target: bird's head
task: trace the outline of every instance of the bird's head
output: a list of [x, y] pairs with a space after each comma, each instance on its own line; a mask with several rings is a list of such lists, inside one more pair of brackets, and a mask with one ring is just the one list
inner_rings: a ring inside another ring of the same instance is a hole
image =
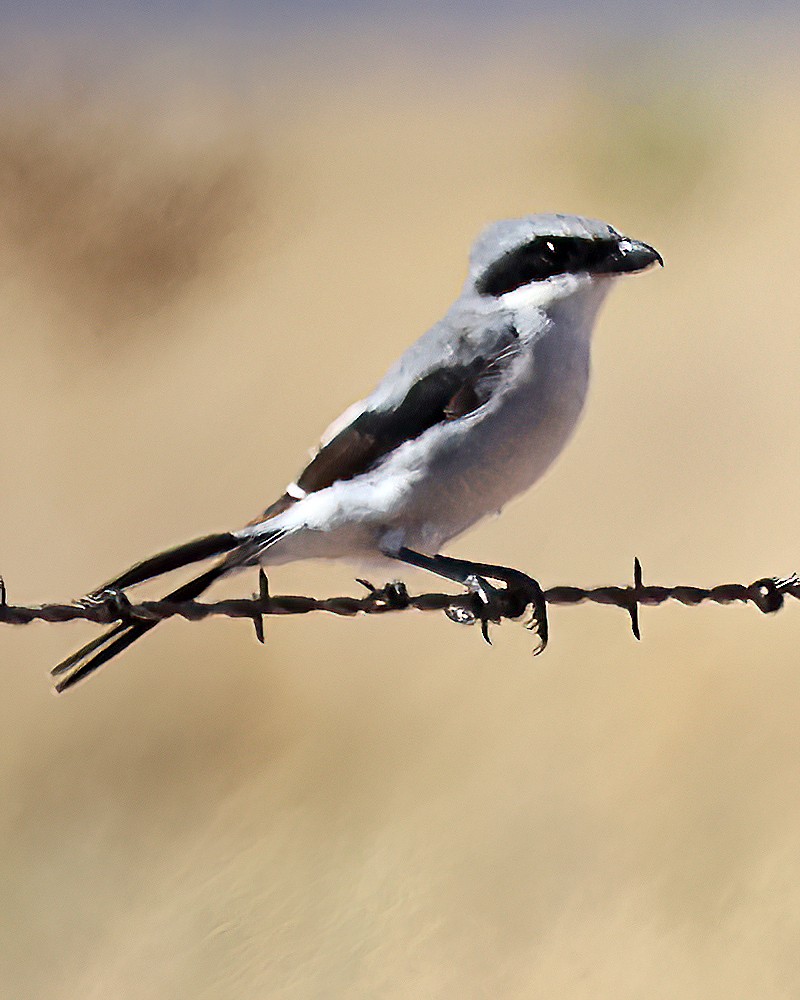
[[622, 235], [606, 223], [577, 216], [561, 215], [533, 215], [519, 219], [496, 222], [484, 231], [473, 246], [465, 292], [488, 308], [506, 308], [510, 310], [538, 309], [546, 312], [564, 306], [593, 314], [615, 279], [622, 275], [639, 272], [656, 263], [663, 264], [661, 256], [653, 247]]

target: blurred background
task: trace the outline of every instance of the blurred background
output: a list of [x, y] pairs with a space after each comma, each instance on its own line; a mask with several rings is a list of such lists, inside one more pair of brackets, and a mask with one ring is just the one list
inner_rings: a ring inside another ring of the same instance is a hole
[[[2, 8], [0, 127], [0, 327], [3, 331], [0, 565], [13, 603], [70, 599], [164, 545], [247, 522], [283, 489], [328, 421], [370, 389], [396, 354], [442, 314], [462, 285], [470, 241], [489, 220], [542, 210], [592, 214], [661, 249], [666, 270], [619, 283], [595, 334], [593, 395], [575, 441], [537, 490], [451, 546], [453, 553], [522, 567], [547, 585], [626, 583], [636, 553], [648, 582], [714, 584], [798, 569], [800, 305], [797, 264], [800, 85], [797, 8], [787, 3], [674, 4], [502, 3], [364, 5], [353, 2], [215, 5], [51, 3]], [[643, 643], [633, 641], [623, 612], [608, 608], [552, 609], [550, 649], [533, 661], [530, 634], [510, 623], [495, 631], [491, 650], [476, 632], [434, 615], [269, 620], [263, 648], [245, 622], [168, 623], [70, 696], [51, 697], [47, 669], [97, 632], [88, 624], [2, 629], [0, 727], [0, 996], [12, 998], [610, 997], [773, 998], [800, 993], [800, 610], [792, 606], [770, 619], [747, 607], [643, 610]], [[274, 571], [274, 592], [358, 593], [349, 569], [307, 563]], [[227, 590], [247, 595], [257, 581], [239, 577]]]

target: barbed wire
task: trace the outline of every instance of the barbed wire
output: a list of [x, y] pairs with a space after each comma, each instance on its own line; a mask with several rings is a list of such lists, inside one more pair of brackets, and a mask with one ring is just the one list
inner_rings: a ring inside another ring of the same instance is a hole
[[[363, 597], [342, 596], [323, 598], [295, 595], [271, 595], [266, 574], [259, 570], [259, 593], [252, 597], [203, 602], [143, 601], [133, 605], [122, 591], [108, 590], [73, 603], [18, 606], [9, 604], [6, 585], [0, 577], [0, 624], [23, 625], [38, 620], [53, 623], [81, 620], [102, 624], [160, 621], [172, 617], [195, 621], [214, 616], [249, 619], [254, 623], [258, 640], [264, 642], [263, 621], [264, 616], [308, 614], [317, 611], [348, 617], [364, 614], [378, 614], [412, 609], [420, 611], [443, 611], [454, 621], [467, 624], [485, 620], [485, 609], [478, 594], [469, 592], [460, 594], [432, 593], [410, 595], [403, 584], [395, 583], [378, 588], [364, 580], [358, 580], [368, 591]], [[633, 586], [607, 586], [591, 588], [556, 586], [544, 591], [547, 605], [573, 605], [591, 603], [622, 608], [629, 614], [633, 634], [640, 639], [639, 608], [657, 606], [670, 601], [693, 607], [705, 603], [751, 603], [763, 613], [775, 613], [783, 607], [786, 597], [800, 599], [800, 576], [762, 578], [749, 584], [728, 583], [706, 588], [685, 585], [669, 586], [644, 585], [640, 560], [634, 559]], [[520, 615], [519, 597], [510, 587], [497, 592], [495, 621]]]

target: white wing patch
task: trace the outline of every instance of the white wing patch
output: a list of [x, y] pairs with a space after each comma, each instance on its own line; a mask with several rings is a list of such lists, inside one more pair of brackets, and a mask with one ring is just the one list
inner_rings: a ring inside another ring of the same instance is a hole
[[320, 448], [325, 447], [335, 437], [355, 420], [366, 408], [366, 400], [360, 400], [350, 406], [338, 417], [331, 423], [321, 436], [320, 443]]

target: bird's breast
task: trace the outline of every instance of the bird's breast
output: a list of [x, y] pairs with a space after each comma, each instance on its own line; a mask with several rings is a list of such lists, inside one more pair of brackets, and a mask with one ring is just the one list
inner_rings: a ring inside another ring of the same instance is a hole
[[409, 459], [408, 507], [401, 516], [425, 527], [427, 544], [437, 547], [489, 514], [499, 512], [506, 503], [532, 486], [554, 462], [575, 429], [585, 401], [589, 377], [589, 338], [544, 335], [520, 352], [506, 378], [482, 407], [465, 417], [433, 428], [432, 441], [420, 441]]

